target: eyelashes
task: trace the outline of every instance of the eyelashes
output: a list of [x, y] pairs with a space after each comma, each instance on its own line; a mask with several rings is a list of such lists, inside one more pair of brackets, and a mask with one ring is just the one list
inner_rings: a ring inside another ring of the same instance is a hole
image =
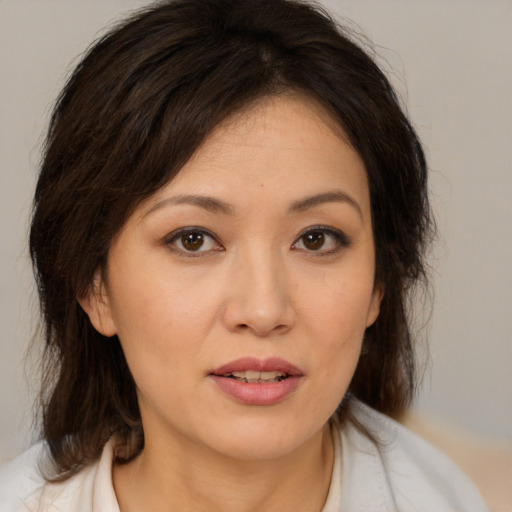
[[[212, 253], [224, 251], [225, 249], [216, 236], [211, 232], [201, 227], [192, 226], [178, 229], [169, 234], [165, 239], [164, 243], [174, 251], [180, 255], [186, 257], [197, 257]], [[309, 227], [302, 232], [300, 234], [291, 246], [292, 250], [302, 251], [313, 255], [322, 256], [332, 255], [350, 246], [351, 240], [341, 231], [331, 227], [318, 225]]]
[[342, 249], [347, 248], [350, 244], [350, 240], [342, 231], [326, 226], [313, 226], [302, 232], [292, 246], [293, 249], [303, 250], [307, 252], [316, 253], [320, 255], [327, 255], [335, 253]]
[[166, 237], [165, 244], [172, 248], [174, 250], [182, 253], [186, 256], [199, 256], [205, 253], [224, 250], [223, 246], [218, 242], [214, 234], [203, 228], [197, 227], [186, 227], [175, 231]]

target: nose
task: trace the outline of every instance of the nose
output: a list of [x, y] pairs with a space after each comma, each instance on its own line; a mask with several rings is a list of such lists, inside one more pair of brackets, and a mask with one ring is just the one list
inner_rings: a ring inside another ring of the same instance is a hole
[[228, 288], [228, 296], [223, 313], [223, 320], [229, 331], [236, 332], [247, 331], [258, 337], [266, 337], [286, 333], [291, 329], [295, 321], [296, 315], [292, 300], [289, 279], [285, 264], [279, 256], [272, 255], [270, 251], [247, 252], [251, 253], [242, 255], [232, 264], [234, 268]]

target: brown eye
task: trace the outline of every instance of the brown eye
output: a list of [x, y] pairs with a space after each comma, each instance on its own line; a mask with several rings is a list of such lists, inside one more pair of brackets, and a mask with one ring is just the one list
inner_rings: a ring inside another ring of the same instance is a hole
[[184, 234], [181, 237], [181, 244], [183, 248], [189, 251], [198, 251], [203, 246], [204, 242], [204, 234], [196, 232]]
[[190, 255], [194, 253], [200, 254], [209, 252], [213, 250], [220, 250], [222, 248], [216, 240], [214, 236], [203, 230], [192, 228], [185, 228], [173, 233], [166, 241], [167, 244], [182, 253]]
[[333, 254], [340, 250], [349, 246], [350, 245], [350, 241], [346, 235], [342, 232], [329, 227], [315, 226], [304, 232], [302, 234], [292, 246], [292, 249], [307, 252], [316, 252], [321, 255]]
[[316, 251], [322, 248], [325, 242], [325, 236], [323, 232], [317, 232], [312, 232], [308, 233], [302, 237], [304, 247], [309, 250]]

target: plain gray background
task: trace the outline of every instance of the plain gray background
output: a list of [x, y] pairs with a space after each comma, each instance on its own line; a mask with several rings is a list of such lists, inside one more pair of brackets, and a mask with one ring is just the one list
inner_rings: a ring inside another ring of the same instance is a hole
[[[378, 54], [402, 97], [427, 150], [431, 171], [431, 192], [441, 237], [431, 258], [435, 293], [434, 308], [429, 333], [431, 360], [416, 407], [421, 411], [440, 417], [480, 437], [512, 440], [512, 206], [512, 1], [504, 0], [327, 0], [321, 2], [339, 16], [349, 18], [375, 43]], [[149, 2], [138, 0], [0, 0], [0, 323], [0, 458], [14, 455], [29, 443], [35, 382], [28, 386], [25, 377], [33, 377], [32, 365], [23, 363], [25, 350], [32, 335], [37, 310], [26, 246], [28, 218], [40, 151], [40, 145], [52, 103], [78, 55], [119, 15]]]

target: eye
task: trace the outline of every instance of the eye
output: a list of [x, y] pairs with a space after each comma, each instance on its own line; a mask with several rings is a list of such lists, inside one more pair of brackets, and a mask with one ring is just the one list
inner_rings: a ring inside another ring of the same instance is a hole
[[170, 234], [166, 240], [166, 244], [171, 246], [178, 251], [192, 255], [195, 253], [203, 253], [216, 250], [221, 250], [222, 248], [213, 235], [205, 230], [197, 228], [183, 228]]
[[317, 252], [323, 254], [329, 254], [334, 253], [343, 248], [349, 246], [349, 241], [345, 234], [340, 231], [321, 226], [314, 226], [303, 232], [298, 239], [292, 246], [292, 248], [309, 252]]

